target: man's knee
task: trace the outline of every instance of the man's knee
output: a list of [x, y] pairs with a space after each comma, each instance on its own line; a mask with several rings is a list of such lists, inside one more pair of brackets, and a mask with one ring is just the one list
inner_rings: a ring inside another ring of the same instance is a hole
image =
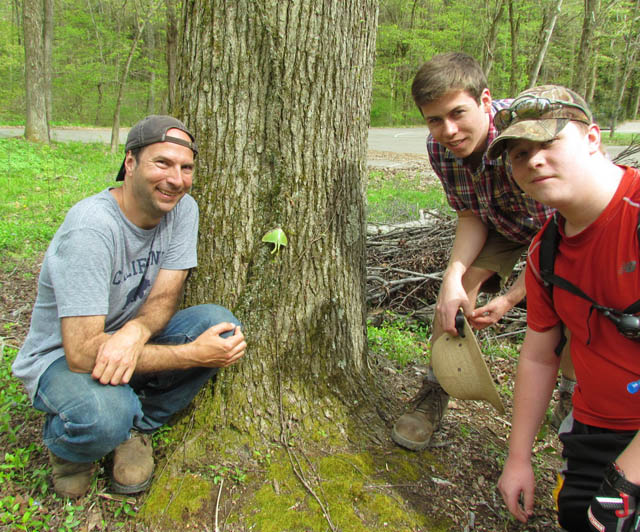
[[[91, 391], [80, 391], [65, 401], [63, 405], [53, 408], [43, 408], [48, 414], [43, 433], [45, 444], [57, 455], [70, 461], [95, 461], [108, 453], [126, 439], [136, 420], [141, 418], [142, 412], [138, 398], [129, 386], [105, 386], [97, 383]], [[40, 394], [35, 404], [38, 407], [50, 402], [46, 394]]]
[[241, 322], [235, 317], [231, 311], [219, 305], [213, 304], [204, 304], [191, 308], [198, 309], [202, 314], [204, 319], [208, 320], [210, 326], [224, 322], [230, 322], [237, 326], [241, 326]]

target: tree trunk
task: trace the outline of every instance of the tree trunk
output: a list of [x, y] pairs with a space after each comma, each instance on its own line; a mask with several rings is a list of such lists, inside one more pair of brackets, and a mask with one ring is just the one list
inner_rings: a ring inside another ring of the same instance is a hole
[[597, 83], [597, 75], [598, 55], [594, 54], [592, 58], [590, 77], [587, 91], [585, 95], [585, 101], [591, 106], [592, 102], [593, 103], [595, 91]]
[[499, 28], [504, 12], [504, 4], [503, 0], [497, 0], [494, 12], [491, 13], [491, 4], [490, 0], [485, 0], [485, 10], [490, 23], [487, 33], [485, 45], [485, 52], [483, 57], [482, 66], [485, 76], [488, 78], [492, 68], [494, 60], [495, 49]]
[[178, 24], [175, 9], [175, 4], [176, 0], [165, 0], [167, 17], [166, 38], [167, 83], [167, 91], [168, 109], [170, 113], [173, 112], [175, 98], [176, 76], [176, 63], [177, 51], [176, 51], [178, 36]]
[[47, 117], [45, 91], [45, 60], [43, 39], [44, 5], [42, 0], [24, 0], [23, 11], [23, 20], [25, 59], [26, 116], [25, 137], [28, 141], [50, 143], [49, 128]]
[[593, 60], [593, 54], [596, 44], [595, 34], [596, 22], [600, 9], [600, 0], [584, 0], [584, 15], [580, 45], [574, 73], [574, 79], [572, 85], [575, 91], [582, 95], [586, 94], [590, 71], [589, 66]]
[[[335, 437], [356, 436], [383, 426], [375, 410], [376, 394], [366, 350], [365, 255], [365, 180], [367, 140], [378, 3], [374, 0], [241, 0], [223, 5], [197, 0], [185, 0], [176, 112], [194, 132], [200, 148], [193, 194], [200, 206], [199, 265], [188, 286], [187, 305], [214, 301], [231, 309], [243, 323], [248, 345], [247, 356], [237, 365], [218, 373], [213, 396], [203, 393], [196, 408], [194, 432], [204, 439], [193, 446], [234, 454], [244, 445], [289, 440], [291, 430], [304, 439], [322, 431]], [[265, 233], [279, 226], [287, 235], [289, 245], [272, 254], [272, 245], [260, 241]], [[162, 497], [167, 483], [157, 482], [150, 497]], [[179, 467], [190, 467], [181, 454]]]
[[139, 41], [145, 26], [146, 20], [138, 26], [136, 34], [131, 46], [119, 84], [118, 91], [112, 124], [111, 143], [110, 142], [111, 153], [116, 153], [119, 143], [120, 115], [120, 111], [124, 94], [124, 90], [130, 67], [138, 41]]
[[53, 0], [43, 0], [44, 6], [43, 48], [44, 61], [45, 93], [45, 100], [47, 116], [47, 123], [50, 124], [53, 119], [52, 75], [52, 48], [54, 20], [54, 5]]
[[532, 87], [536, 85], [542, 64], [546, 55], [547, 49], [551, 40], [556, 22], [561, 10], [562, 0], [553, 0], [543, 20], [543, 25], [541, 29], [541, 37], [538, 49], [529, 74], [529, 82], [528, 87]]
[[509, 0], [508, 6], [510, 27], [511, 47], [510, 78], [510, 89], [509, 94], [514, 97], [518, 92], [519, 84], [518, 67], [517, 63], [519, 55], [519, 43], [520, 21], [520, 17], [516, 15], [516, 8], [514, 5], [514, 0]]
[[622, 61], [622, 73], [617, 88], [617, 96], [615, 102], [614, 111], [611, 118], [610, 131], [610, 136], [613, 137], [619, 120], [625, 117], [621, 116], [622, 103], [626, 89], [626, 85], [635, 65], [635, 59], [640, 43], [640, 39], [638, 19], [638, 14], [640, 11], [640, 0], [636, 0], [635, 5], [632, 12], [629, 16], [629, 28], [625, 40], [625, 52]]
[[155, 28], [153, 24], [147, 24], [145, 34], [146, 36], [145, 41], [146, 53], [149, 63], [149, 78], [146, 107], [146, 115], [154, 114], [155, 110], [156, 89], [155, 84], [156, 77], [155, 66], [156, 44], [155, 33]]

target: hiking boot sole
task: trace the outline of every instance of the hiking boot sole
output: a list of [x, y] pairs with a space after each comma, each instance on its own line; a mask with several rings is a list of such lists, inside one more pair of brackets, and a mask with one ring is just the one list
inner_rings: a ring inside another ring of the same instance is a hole
[[404, 437], [397, 432], [394, 425], [391, 435], [393, 441], [397, 444], [407, 449], [414, 451], [420, 451], [426, 449], [429, 445], [430, 439], [424, 442], [417, 442], [409, 440]]
[[147, 480], [142, 483], [135, 485], [128, 485], [120, 484], [111, 477], [111, 482], [112, 492], [118, 494], [133, 494], [141, 492], [147, 489], [150, 484], [152, 480], [153, 474]]

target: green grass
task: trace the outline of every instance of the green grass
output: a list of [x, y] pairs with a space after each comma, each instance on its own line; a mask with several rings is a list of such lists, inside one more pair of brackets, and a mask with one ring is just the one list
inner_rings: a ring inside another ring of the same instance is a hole
[[379, 170], [370, 172], [367, 194], [367, 223], [395, 223], [418, 220], [420, 209], [444, 211], [450, 211], [444, 193], [440, 184], [428, 179], [426, 175], [417, 174], [414, 178], [401, 173], [389, 177]]
[[367, 329], [368, 346], [370, 350], [382, 355], [397, 363], [399, 367], [403, 368], [410, 363], [420, 363], [424, 364], [428, 363], [429, 341], [429, 331], [426, 325], [409, 321], [404, 317], [387, 312], [383, 323], [377, 327], [368, 322]]
[[622, 133], [616, 132], [612, 137], [609, 130], [601, 131], [601, 137], [603, 145], [620, 146], [629, 146], [632, 142], [636, 143], [640, 142], [640, 134], [634, 133]]
[[24, 258], [32, 258], [45, 249], [69, 208], [82, 198], [100, 191], [113, 182], [122, 158], [122, 152], [112, 156], [103, 144], [55, 143], [50, 146], [36, 144], [15, 138], [0, 140], [0, 255], [8, 255]]

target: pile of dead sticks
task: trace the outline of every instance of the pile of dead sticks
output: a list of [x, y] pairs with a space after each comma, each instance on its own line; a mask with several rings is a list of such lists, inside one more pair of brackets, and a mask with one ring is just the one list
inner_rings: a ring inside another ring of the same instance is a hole
[[367, 302], [370, 308], [385, 308], [401, 313], [413, 312], [417, 310], [432, 307], [435, 302], [454, 238], [456, 223], [456, 219], [430, 212], [420, 223], [389, 226], [370, 226], [367, 239]]
[[[424, 215], [420, 221], [386, 226], [369, 226], [367, 240], [367, 302], [370, 312], [389, 310], [399, 314], [410, 315], [422, 321], [431, 322], [438, 293], [454, 239], [457, 219], [431, 211]], [[523, 307], [516, 307], [503, 318], [501, 329], [507, 336], [514, 330], [521, 330], [526, 319], [526, 312]], [[523, 263], [514, 270], [514, 278], [520, 273]]]

